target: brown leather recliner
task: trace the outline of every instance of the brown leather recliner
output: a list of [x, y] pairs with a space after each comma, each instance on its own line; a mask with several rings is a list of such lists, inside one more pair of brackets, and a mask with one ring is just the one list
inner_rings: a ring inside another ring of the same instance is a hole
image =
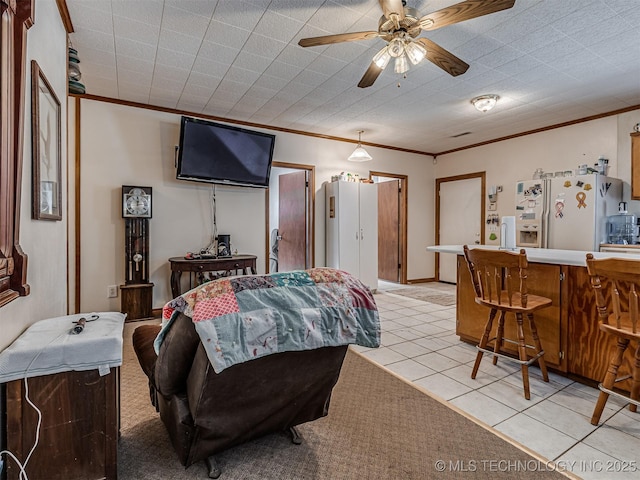
[[180, 313], [170, 327], [156, 356], [153, 344], [161, 326], [145, 325], [136, 328], [133, 335], [133, 345], [142, 368], [149, 379], [152, 402], [159, 411], [181, 463], [186, 466], [206, 459], [210, 477], [217, 478], [221, 473], [213, 458], [214, 454], [233, 446], [270, 433], [291, 430], [294, 443], [299, 443], [295, 426], [327, 415], [332, 389], [337, 381], [348, 346], [324, 347], [312, 350], [276, 353], [232, 366], [218, 373], [214, 372], [191, 319]]

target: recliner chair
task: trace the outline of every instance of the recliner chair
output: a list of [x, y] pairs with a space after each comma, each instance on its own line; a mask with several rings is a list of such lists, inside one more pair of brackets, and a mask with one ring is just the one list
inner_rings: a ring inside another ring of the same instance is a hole
[[337, 381], [348, 346], [323, 347], [311, 350], [283, 352], [269, 355], [229, 367], [219, 373], [215, 373], [191, 319], [180, 312], [170, 326], [156, 356], [153, 343], [160, 330], [160, 325], [144, 325], [135, 329], [133, 336], [133, 345], [142, 369], [148, 377], [152, 402], [160, 413], [181, 463], [186, 466], [202, 460], [206, 460], [210, 478], [218, 478], [221, 473], [213, 457], [218, 452], [270, 433], [289, 430], [292, 434], [294, 443], [300, 443], [295, 426], [327, 415], [332, 389]]

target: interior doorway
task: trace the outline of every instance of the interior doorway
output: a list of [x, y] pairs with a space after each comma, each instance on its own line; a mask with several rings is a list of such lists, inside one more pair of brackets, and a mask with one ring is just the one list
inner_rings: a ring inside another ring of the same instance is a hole
[[270, 273], [312, 268], [315, 264], [314, 218], [315, 190], [315, 167], [311, 165], [292, 164], [280, 162], [273, 162], [271, 171], [269, 187], [266, 191], [266, 261], [265, 272]]
[[[485, 172], [478, 172], [469, 174], [436, 179], [436, 245], [444, 245], [481, 244], [485, 234]], [[436, 279], [442, 282], [457, 283], [457, 255], [436, 253]]]
[[404, 175], [382, 172], [370, 171], [370, 177], [378, 186], [378, 278], [386, 281], [403, 284], [407, 284], [407, 239], [407, 189], [408, 177]]

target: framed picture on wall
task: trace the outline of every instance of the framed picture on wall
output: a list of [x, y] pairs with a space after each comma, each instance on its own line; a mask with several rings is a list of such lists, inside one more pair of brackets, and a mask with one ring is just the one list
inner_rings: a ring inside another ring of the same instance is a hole
[[32, 219], [58, 220], [62, 219], [61, 203], [62, 199], [61, 184], [61, 105], [53, 89], [35, 60], [31, 61], [32, 84], [32, 178]]

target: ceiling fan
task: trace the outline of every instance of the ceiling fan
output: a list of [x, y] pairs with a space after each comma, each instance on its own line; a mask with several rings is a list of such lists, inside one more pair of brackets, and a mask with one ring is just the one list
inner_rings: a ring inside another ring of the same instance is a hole
[[425, 58], [451, 75], [456, 76], [465, 73], [469, 65], [431, 40], [423, 37], [417, 38], [422, 30], [428, 31], [511, 8], [516, 0], [466, 0], [421, 17], [415, 9], [406, 6], [406, 0], [379, 0], [383, 13], [379, 21], [378, 30], [338, 34], [301, 39], [298, 44], [303, 47], [307, 47], [370, 39], [380, 37], [389, 43], [373, 57], [372, 62], [358, 84], [363, 89], [373, 84], [392, 58], [395, 58], [394, 71], [400, 74], [406, 73], [410, 67], [409, 63], [416, 65]]

